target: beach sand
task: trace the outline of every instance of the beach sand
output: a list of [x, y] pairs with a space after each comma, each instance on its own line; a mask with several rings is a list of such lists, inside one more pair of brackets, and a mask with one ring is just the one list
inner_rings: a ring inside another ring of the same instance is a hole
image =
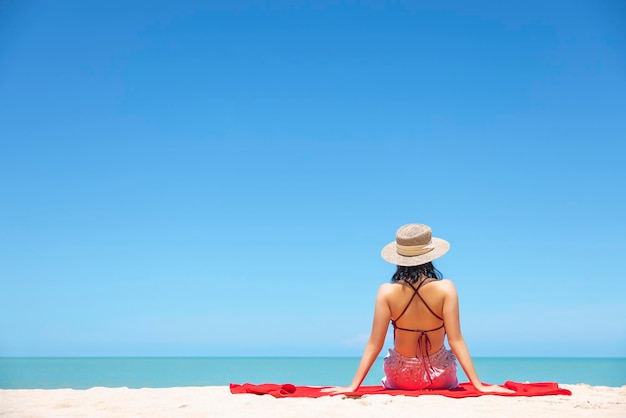
[[0, 390], [0, 418], [51, 417], [259, 417], [370, 417], [374, 418], [417, 415], [433, 417], [443, 416], [466, 417], [583, 417], [626, 417], [626, 385], [619, 388], [581, 385], [560, 385], [572, 391], [572, 396], [511, 397], [485, 396], [476, 398], [454, 399], [433, 395], [414, 397], [374, 395], [354, 399], [341, 396], [313, 399], [301, 398], [276, 399], [267, 395], [232, 395], [227, 387], [197, 387], [128, 389], [124, 388], [93, 388], [86, 390], [61, 389], [47, 390]]

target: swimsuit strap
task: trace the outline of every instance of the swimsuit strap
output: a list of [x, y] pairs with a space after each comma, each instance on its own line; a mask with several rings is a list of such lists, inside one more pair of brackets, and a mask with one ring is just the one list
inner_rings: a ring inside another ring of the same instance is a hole
[[395, 325], [395, 328], [403, 331], [416, 332], [422, 333], [426, 333], [438, 330], [444, 328], [444, 324], [443, 324], [438, 327], [429, 330], [411, 329], [405, 328]]
[[398, 320], [404, 315], [413, 301], [416, 295], [418, 295], [418, 290], [421, 285], [416, 288], [410, 283], [406, 282], [414, 291], [414, 292], [409, 301], [401, 313], [396, 319], [391, 321], [394, 326], [397, 321]]
[[[444, 322], [439, 327], [428, 330], [409, 329], [397, 326], [396, 322], [402, 317], [412, 302], [416, 295], [431, 313], [437, 318], [442, 321], [444, 320], [433, 311], [423, 298], [419, 293], [419, 289], [428, 282], [431, 282], [437, 279], [428, 280], [428, 278], [422, 281], [416, 288], [411, 283], [404, 281], [415, 291], [402, 312], [394, 321], [392, 318], [391, 322], [394, 328], [394, 342], [396, 335], [396, 330], [400, 330], [412, 332], [419, 332], [416, 349], [416, 357], [420, 357], [419, 353], [422, 352], [426, 354], [422, 356], [427, 360], [430, 370], [432, 366], [430, 362], [429, 353], [432, 347], [432, 344], [428, 335], [429, 332], [435, 331], [444, 328], [445, 324]], [[431, 379], [429, 374], [429, 380]]]
[[[402, 312], [396, 319], [391, 321], [395, 328], [396, 327], [396, 323], [406, 312], [416, 296], [420, 297], [419, 298], [429, 311], [437, 318], [443, 321], [443, 318], [442, 318], [434, 312], [419, 293], [419, 289], [428, 282], [429, 283], [436, 279], [429, 280], [424, 278], [423, 282], [422, 280], [416, 288], [409, 282], [405, 281], [414, 291], [412, 296]], [[408, 331], [413, 331], [411, 330], [398, 327], [398, 329], [402, 329]], [[432, 331], [442, 328], [440, 327], [428, 331]], [[420, 330], [415, 330], [415, 332], [420, 332]]]
[[[433, 315], [437, 318], [443, 321], [443, 318], [442, 318], [434, 312], [428, 304], [423, 298], [416, 290], [415, 292], [420, 299], [426, 307], [430, 312]], [[421, 283], [423, 284], [425, 281]], [[419, 287], [418, 288], [419, 290]]]

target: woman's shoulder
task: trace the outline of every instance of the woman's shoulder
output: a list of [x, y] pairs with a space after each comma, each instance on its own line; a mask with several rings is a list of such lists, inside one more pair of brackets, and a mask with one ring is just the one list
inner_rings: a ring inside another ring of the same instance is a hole
[[403, 285], [401, 283], [393, 282], [388, 282], [380, 285], [377, 293], [378, 297], [387, 298], [392, 298], [400, 292], [402, 292]]
[[[429, 287], [433, 286], [442, 290], [451, 291], [455, 291], [455, 286], [452, 280], [448, 279], [441, 279], [428, 283]], [[405, 286], [401, 283], [397, 282], [390, 282], [381, 284], [378, 290], [379, 294], [388, 294], [397, 291]]]
[[442, 279], [432, 283], [435, 284], [436, 282], [437, 287], [442, 291], [448, 293], [456, 293], [456, 289], [453, 281], [449, 279]]
[[384, 283], [380, 285], [379, 290], [378, 289], [379, 294], [387, 294], [394, 291], [398, 286], [398, 283]]

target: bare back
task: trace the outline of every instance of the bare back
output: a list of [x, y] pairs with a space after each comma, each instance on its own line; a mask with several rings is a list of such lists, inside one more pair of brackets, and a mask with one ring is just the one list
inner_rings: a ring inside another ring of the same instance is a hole
[[[443, 308], [446, 293], [444, 289], [445, 285], [441, 280], [428, 279], [424, 283], [418, 282], [413, 287], [405, 282], [399, 282], [386, 285], [386, 299], [390, 312], [395, 335], [394, 346], [399, 353], [407, 357], [422, 356], [434, 353], [443, 346], [445, 338], [445, 331], [443, 319]], [[421, 344], [420, 338], [424, 339], [427, 336], [428, 346]]]

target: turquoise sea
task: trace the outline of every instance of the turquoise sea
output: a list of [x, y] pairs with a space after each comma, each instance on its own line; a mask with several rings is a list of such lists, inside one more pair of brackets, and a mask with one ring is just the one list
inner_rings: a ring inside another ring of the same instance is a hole
[[[39, 388], [44, 389], [65, 388], [84, 389], [94, 387], [163, 387], [227, 385], [231, 383], [292, 383], [300, 385], [343, 385], [349, 383], [360, 359], [355, 357], [186, 357], [130, 357], [84, 358], [0, 358], [0, 388], [7, 389]], [[482, 381], [490, 383], [501, 383], [507, 380], [520, 381], [554, 381], [567, 384], [584, 383], [594, 385], [619, 387], [626, 384], [626, 358], [475, 358], [474, 362]], [[378, 359], [372, 368], [364, 384], [369, 385], [378, 385], [382, 376], [382, 359]], [[459, 370], [459, 381], [468, 381], [463, 372]]]

